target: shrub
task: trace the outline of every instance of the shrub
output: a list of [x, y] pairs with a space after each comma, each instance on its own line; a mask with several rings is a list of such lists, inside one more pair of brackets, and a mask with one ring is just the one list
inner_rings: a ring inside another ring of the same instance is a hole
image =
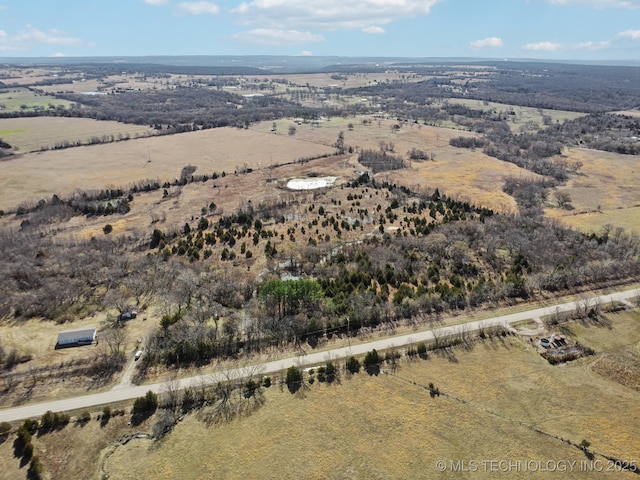
[[39, 423], [37, 420], [33, 419], [26, 419], [23, 423], [23, 427], [31, 434], [35, 433], [38, 429]]
[[427, 358], [427, 348], [425, 343], [423, 342], [419, 342], [416, 349], [418, 355], [422, 358], [425, 359]]
[[361, 366], [359, 361], [355, 357], [351, 356], [347, 361], [345, 365], [348, 372], [352, 374], [358, 373], [360, 369]]
[[256, 381], [252, 380], [248, 380], [246, 383], [245, 381], [243, 395], [245, 398], [249, 398], [253, 396], [254, 396], [255, 392], [260, 388], [258, 383]]
[[158, 406], [158, 399], [157, 394], [149, 390], [144, 397], [140, 397], [135, 400], [133, 407], [132, 413], [136, 414], [145, 413], [154, 413]]
[[287, 371], [286, 378], [286, 383], [288, 388], [291, 393], [295, 393], [302, 385], [302, 378], [303, 378], [301, 369], [295, 366], [291, 366]]
[[337, 375], [338, 372], [336, 366], [332, 363], [334, 362], [327, 362], [325, 369], [326, 380], [328, 383], [332, 383], [336, 379]]
[[365, 368], [370, 375], [377, 375], [380, 371], [380, 366], [381, 360], [378, 353], [375, 349], [366, 353], [364, 360], [363, 361]]
[[10, 423], [6, 422], [2, 422], [1, 424], [0, 422], [0, 435], [2, 435], [6, 434], [12, 430], [12, 426]]
[[113, 228], [111, 224], [106, 224], [103, 228], [104, 235], [105, 234], [110, 234], [113, 230]]
[[440, 395], [440, 393], [439, 389], [435, 387], [433, 383], [429, 383], [428, 388], [430, 395], [433, 398]]
[[269, 388], [270, 387], [272, 382], [271, 377], [268, 377], [268, 376], [264, 378], [262, 383], [265, 388]]
[[21, 425], [17, 431], [16, 446], [19, 449], [23, 449], [26, 445], [31, 443], [32, 435], [24, 425]]
[[32, 456], [29, 468], [27, 472], [27, 478], [31, 480], [38, 480], [43, 478], [43, 473], [44, 469], [42, 464], [38, 456]]
[[30, 440], [29, 442], [24, 445], [22, 451], [23, 459], [27, 460], [27, 461], [33, 458], [34, 451], [34, 447]]

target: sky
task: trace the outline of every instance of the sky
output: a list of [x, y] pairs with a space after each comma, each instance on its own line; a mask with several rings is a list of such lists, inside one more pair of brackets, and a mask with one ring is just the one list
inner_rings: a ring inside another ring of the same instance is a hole
[[186, 1], [176, 0], [0, 0], [0, 57], [66, 57], [185, 55], [298, 55], [332, 56], [520, 58], [593, 61], [606, 60], [640, 60], [640, 0], [245, 0]]

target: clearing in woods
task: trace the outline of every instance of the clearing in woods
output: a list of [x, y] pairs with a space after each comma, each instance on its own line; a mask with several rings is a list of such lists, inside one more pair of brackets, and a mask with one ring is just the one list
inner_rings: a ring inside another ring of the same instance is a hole
[[[570, 163], [581, 162], [583, 165], [578, 175], [572, 175], [566, 185], [556, 188], [570, 195], [573, 209], [567, 210], [555, 207], [546, 209], [546, 215], [559, 220], [567, 225], [586, 232], [601, 232], [603, 227], [608, 224], [640, 233], [640, 167], [636, 156], [579, 148], [569, 148], [564, 153]], [[554, 198], [550, 194], [548, 203], [553, 204]]]

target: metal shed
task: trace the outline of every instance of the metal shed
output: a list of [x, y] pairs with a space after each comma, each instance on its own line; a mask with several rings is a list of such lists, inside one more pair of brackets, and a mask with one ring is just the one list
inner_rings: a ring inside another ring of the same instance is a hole
[[57, 341], [56, 348], [68, 346], [73, 346], [91, 344], [95, 341], [97, 332], [95, 327], [88, 327], [83, 329], [64, 331], [59, 333]]

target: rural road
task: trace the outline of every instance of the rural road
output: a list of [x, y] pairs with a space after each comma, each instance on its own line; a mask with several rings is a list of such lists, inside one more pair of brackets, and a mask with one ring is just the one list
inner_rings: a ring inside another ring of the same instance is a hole
[[[572, 301], [531, 310], [430, 330], [414, 332], [407, 334], [336, 349], [287, 358], [261, 364], [232, 369], [176, 380], [173, 386], [179, 389], [215, 384], [228, 379], [247, 377], [253, 374], [271, 374], [283, 371], [294, 365], [301, 367], [310, 366], [353, 355], [362, 355], [371, 350], [375, 349], [379, 351], [420, 342], [424, 342], [452, 334], [476, 331], [482, 328], [497, 326], [508, 327], [514, 323], [529, 319], [539, 318], [559, 312], [570, 311], [576, 309], [576, 302]], [[0, 422], [11, 422], [29, 418], [38, 418], [47, 411], [60, 412], [87, 409], [101, 405], [128, 400], [143, 396], [149, 390], [159, 394], [167, 391], [167, 382], [138, 386], [132, 385], [100, 393], [85, 395], [77, 397], [15, 407], [0, 409]], [[592, 305], [597, 299], [603, 305], [613, 301], [623, 302], [629, 304], [629, 300], [639, 294], [637, 289], [633, 289], [589, 298]]]

